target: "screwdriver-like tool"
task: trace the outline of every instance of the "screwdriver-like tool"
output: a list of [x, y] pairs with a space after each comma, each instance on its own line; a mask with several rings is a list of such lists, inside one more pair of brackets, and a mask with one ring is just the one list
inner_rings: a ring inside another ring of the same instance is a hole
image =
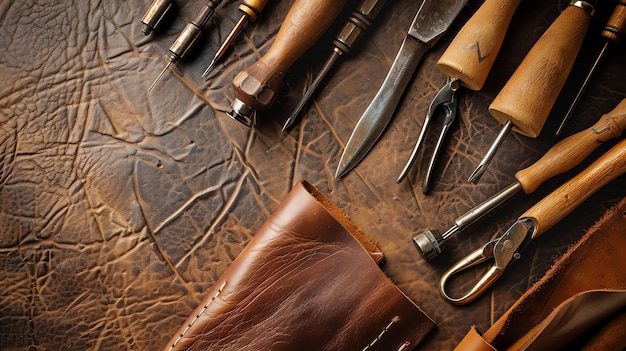
[[256, 63], [242, 71], [234, 78], [233, 87], [235, 98], [232, 107], [232, 111], [227, 115], [249, 127], [253, 124], [253, 115], [256, 110], [267, 110], [276, 99], [278, 90], [285, 73], [298, 58], [303, 54], [317, 41], [338, 15], [345, 4], [347, 0], [296, 0], [291, 7], [284, 20], [268, 52]]
[[532, 165], [515, 173], [516, 181], [493, 196], [456, 219], [455, 224], [442, 235], [436, 229], [427, 229], [413, 238], [414, 243], [419, 252], [426, 260], [430, 260], [437, 256], [444, 251], [446, 242], [452, 235], [465, 230], [514, 196], [522, 191], [527, 194], [534, 192], [542, 183], [555, 176], [563, 173], [573, 168], [581, 162], [598, 147], [609, 140], [619, 137], [626, 128], [626, 99], [624, 99], [611, 111], [603, 115], [595, 124], [588, 128], [564, 139], [552, 147], [545, 155]]
[[184, 59], [186, 56], [198, 41], [206, 27], [207, 24], [214, 14], [215, 10], [222, 0], [210, 0], [202, 9], [195, 19], [185, 26], [169, 49], [168, 62], [164, 68], [157, 77], [148, 89], [148, 92], [151, 91], [158, 81], [163, 75], [168, 68], [179, 60]]
[[[622, 140], [580, 173], [561, 186], [529, 209], [518, 218], [501, 237], [490, 241], [481, 247], [475, 250], [454, 265], [442, 275], [439, 284], [439, 289], [443, 298], [454, 305], [464, 305], [474, 300], [481, 294], [501, 276], [510, 264], [521, 258], [521, 252], [528, 243], [546, 232], [569, 214], [593, 194], [601, 188], [626, 172], [626, 140]], [[446, 290], [446, 284], [450, 277], [470, 268], [493, 259], [493, 264], [471, 289], [461, 297], [451, 297]]]
[[397, 180], [398, 184], [405, 178], [415, 161], [425, 138], [425, 135], [437, 107], [442, 106], [446, 112], [446, 118], [428, 167], [423, 186], [423, 192], [427, 193], [434, 166], [446, 134], [455, 118], [457, 107], [457, 101], [456, 94], [459, 87], [459, 83], [473, 90], [477, 91], [481, 89], [498, 53], [513, 15], [518, 5], [521, 0], [486, 0], [457, 34], [437, 63], [439, 69], [449, 77], [448, 81], [435, 97], [429, 106], [428, 111], [417, 142], [409, 159]]
[[616, 6], [611, 16], [607, 22], [601, 33], [601, 37], [605, 41], [599, 53], [593, 63], [575, 97], [560, 124], [556, 132], [557, 137], [561, 133], [566, 123], [567, 123], [581, 98], [591, 78], [604, 58], [604, 57], [608, 55], [609, 49], [612, 45], [619, 45], [626, 34], [626, 0], [621, 0]]
[[289, 117], [283, 125], [282, 131], [287, 130], [295, 121], [314, 93], [340, 56], [350, 53], [355, 46], [367, 30], [386, 2], [388, 0], [362, 0], [355, 11], [351, 15], [338, 34], [333, 42], [333, 49], [331, 54], [314, 80]]
[[205, 78], [214, 66], [225, 54], [228, 49], [232, 44], [248, 21], [255, 21], [263, 10], [268, 1], [269, 0], [244, 0], [240, 5], [238, 9], [242, 14], [240, 18], [224, 41], [218, 49], [212, 60], [201, 76]]
[[477, 183], [508, 133], [515, 127], [515, 131], [523, 135], [535, 138], [540, 132], [569, 74], [590, 24], [594, 11], [594, 6], [587, 1], [572, 1], [567, 8], [563, 11], [535, 44], [489, 107], [489, 112], [495, 119], [504, 124], [502, 129], [484, 157], [469, 178], [470, 182]]
[[162, 20], [166, 15], [171, 8], [173, 3], [171, 0], [154, 0], [150, 6], [146, 11], [143, 17], [142, 16], [141, 22], [143, 25], [142, 31], [144, 35], [148, 35], [154, 30], [158, 27]]

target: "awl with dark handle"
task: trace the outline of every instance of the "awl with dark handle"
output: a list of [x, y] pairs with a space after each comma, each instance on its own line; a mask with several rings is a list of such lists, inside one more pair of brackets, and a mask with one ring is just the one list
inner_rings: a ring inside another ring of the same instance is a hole
[[430, 104], [420, 133], [414, 148], [406, 164], [397, 180], [399, 184], [406, 176], [418, 157], [419, 152], [424, 142], [426, 133], [432, 120], [436, 109], [441, 106], [446, 113], [440, 135], [430, 161], [423, 184], [423, 192], [427, 193], [434, 166], [446, 135], [455, 119], [458, 106], [458, 99], [456, 95], [459, 89], [459, 84], [476, 91], [481, 89], [497, 56], [514, 13], [521, 0], [486, 0], [460, 30], [450, 44], [437, 63], [439, 69], [448, 76], [448, 81], [441, 89]]
[[346, 0], [296, 0], [287, 14], [268, 52], [255, 64], [240, 72], [233, 81], [233, 87], [235, 98], [229, 116], [247, 126], [251, 126], [253, 121], [253, 112], [260, 110], [267, 110], [276, 99], [278, 90], [286, 72], [298, 58], [302, 56], [321, 36], [339, 14], [345, 4]]
[[605, 40], [604, 44], [599, 52], [576, 95], [560, 124], [556, 132], [556, 135], [560, 135], [566, 123], [567, 123], [581, 98], [592, 76], [605, 56], [607, 56], [609, 49], [612, 45], [619, 45], [626, 35], [626, 0], [621, 0], [616, 6], [613, 12], [602, 31], [600, 36]]
[[564, 139], [555, 145], [534, 164], [517, 172], [515, 176], [516, 181], [498, 193], [456, 219], [454, 225], [443, 234], [434, 229], [427, 229], [414, 237], [413, 241], [418, 251], [427, 260], [432, 259], [444, 251], [446, 242], [452, 235], [465, 230], [520, 192], [529, 194], [535, 191], [542, 183], [555, 176], [563, 173], [573, 168], [581, 162], [598, 147], [604, 143], [620, 136], [626, 128], [626, 99], [624, 99], [611, 111], [603, 115], [595, 124], [588, 128]]
[[[525, 212], [519, 218], [501, 237], [489, 242], [482, 247], [474, 251], [454, 265], [442, 275], [439, 286], [442, 297], [451, 303], [457, 305], [467, 304], [475, 299], [500, 277], [511, 263], [521, 258], [521, 250], [532, 240], [545, 233], [601, 188], [626, 172], [626, 140], [622, 140], [583, 171], [561, 186]], [[446, 291], [446, 284], [450, 277], [469, 268], [492, 259], [494, 263], [472, 288], [461, 297], [453, 297]]]
[[324, 65], [294, 109], [294, 110], [283, 125], [282, 131], [287, 130], [295, 121], [325, 77], [331, 69], [340, 56], [350, 53], [360, 40], [382, 8], [388, 0], [362, 0], [355, 11], [351, 15], [339, 32], [333, 42], [333, 50]]
[[425, 0], [421, 4], [395, 59], [381, 87], [357, 123], [343, 151], [335, 176], [340, 177], [346, 174], [361, 161], [377, 141], [393, 115], [401, 97], [418, 65], [426, 51], [436, 43], [440, 37], [444, 34], [465, 5], [467, 0]]
[[592, 5], [584, 1], [572, 1], [568, 7], [563, 11], [535, 44], [489, 107], [490, 114], [504, 126], [485, 156], [470, 176], [469, 181], [476, 183], [483, 174], [498, 148], [511, 129], [523, 135], [534, 138], [538, 136], [569, 74], [590, 24], [594, 9]]

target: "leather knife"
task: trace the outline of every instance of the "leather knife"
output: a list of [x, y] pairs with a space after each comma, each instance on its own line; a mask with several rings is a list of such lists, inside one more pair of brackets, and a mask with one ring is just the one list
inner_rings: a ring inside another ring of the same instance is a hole
[[468, 0], [424, 0], [420, 6], [395, 59], [382, 85], [368, 107], [359, 120], [353, 131], [341, 157], [335, 176], [337, 178], [342, 177], [360, 162], [367, 154], [384, 130], [391, 118], [403, 93], [425, 52], [434, 45], [445, 32], [466, 4]]

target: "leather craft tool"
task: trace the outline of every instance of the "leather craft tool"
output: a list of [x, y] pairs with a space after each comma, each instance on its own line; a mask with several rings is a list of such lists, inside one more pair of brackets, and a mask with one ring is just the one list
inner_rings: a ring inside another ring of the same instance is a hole
[[146, 11], [143, 17], [142, 16], [141, 23], [143, 24], [142, 31], [144, 35], [148, 35], [154, 30], [158, 27], [164, 17], [171, 8], [173, 3], [171, 0], [154, 0], [150, 6]]
[[250, 127], [253, 123], [253, 116], [255, 111], [268, 109], [277, 97], [278, 88], [282, 82], [285, 73], [298, 58], [302, 55], [317, 41], [338, 15], [345, 4], [346, 0], [296, 0], [291, 7], [272, 44], [267, 53], [253, 65], [238, 73], [233, 82], [233, 87], [235, 98], [229, 116], [234, 119]]
[[[622, 140], [583, 171], [550, 194], [521, 215], [517, 221], [500, 237], [490, 241], [480, 248], [474, 251], [451, 267], [442, 277], [439, 284], [439, 289], [443, 298], [452, 304], [459, 305], [467, 304], [475, 299], [500, 277], [509, 265], [516, 260], [521, 258], [521, 251], [532, 240], [543, 234], [564, 218], [595, 192], [613, 180], [626, 172], [626, 140]], [[493, 258], [493, 264], [471, 289], [461, 297], [453, 297], [449, 295], [445, 285], [453, 275]]]
[[268, 1], [269, 0], [244, 0], [240, 5], [238, 9], [242, 14], [240, 18], [224, 41], [219, 47], [212, 60], [203, 73], [201, 77], [206, 77], [217, 62], [221, 59], [240, 33], [242, 29], [249, 20], [253, 22], [255, 21], [263, 10]]
[[626, 0], [621, 0], [616, 6], [612, 14], [607, 23], [601, 32], [601, 36], [604, 40], [604, 43], [586, 76], [574, 99], [556, 131], [556, 135], [560, 135], [565, 125], [568, 121], [581, 98], [591, 78], [601, 62], [608, 53], [611, 45], [619, 45], [626, 34], [625, 32], [626, 20]]
[[584, 160], [588, 155], [605, 142], [620, 136], [626, 128], [626, 99], [624, 99], [611, 111], [605, 114], [592, 126], [557, 143], [547, 153], [531, 166], [519, 171], [515, 175], [516, 181], [493, 196], [456, 219], [455, 224], [442, 235], [435, 229], [428, 229], [417, 235], [413, 239], [414, 244], [424, 259], [430, 260], [442, 253], [445, 248], [447, 239], [458, 232], [463, 231], [487, 215], [514, 196], [522, 191], [527, 194], [534, 192], [544, 181], [570, 170]]
[[214, 14], [215, 10], [222, 0], [212, 0], [207, 3], [193, 20], [187, 24], [185, 28], [182, 30], [169, 49], [168, 63], [166, 65], [148, 89], [150, 92], [169, 67], [180, 59], [184, 59], [198, 41], [206, 27], [207, 24]]
[[282, 131], [286, 130], [293, 124], [320, 84], [341, 55], [349, 54], [367, 30], [386, 2], [388, 0], [362, 0], [355, 11], [351, 15], [337, 35], [333, 43], [333, 49], [330, 55], [320, 71], [296, 106], [294, 110], [283, 125]]
[[421, 4], [395, 59], [381, 87], [357, 123], [343, 151], [335, 176], [338, 178], [343, 176], [358, 164], [366, 155], [380, 136], [390, 120], [402, 95], [425, 52], [434, 45], [447, 30], [467, 2], [466, 0], [425, 0]]
[[397, 180], [398, 184], [404, 179], [414, 163], [424, 141], [425, 136], [436, 109], [441, 107], [446, 111], [442, 129], [429, 164], [423, 184], [423, 193], [427, 193], [434, 166], [446, 135], [455, 119], [457, 111], [457, 92], [461, 84], [476, 92], [481, 89], [498, 53], [510, 22], [520, 0], [486, 0], [455, 37], [439, 60], [437, 65], [449, 78], [430, 104], [427, 114], [416, 144], [409, 159]]
[[490, 114], [497, 120], [504, 125], [493, 143], [477, 167], [467, 180], [476, 184], [484, 173], [488, 165], [508, 133], [515, 125], [515, 131], [523, 135], [534, 138], [538, 136], [569, 74], [591, 21], [594, 11], [594, 6], [587, 1], [572, 1], [567, 8], [563, 11], [535, 44], [489, 107]]

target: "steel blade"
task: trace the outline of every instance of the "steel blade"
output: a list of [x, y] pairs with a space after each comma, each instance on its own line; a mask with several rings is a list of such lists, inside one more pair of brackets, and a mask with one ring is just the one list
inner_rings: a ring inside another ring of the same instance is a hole
[[350, 137], [339, 162], [335, 177], [342, 177], [359, 163], [366, 155], [373, 146], [384, 130], [391, 119], [399, 101], [423, 55], [440, 37], [448, 28], [466, 3], [466, 0], [425, 0], [420, 7], [397, 55], [381, 87], [358, 122]]

